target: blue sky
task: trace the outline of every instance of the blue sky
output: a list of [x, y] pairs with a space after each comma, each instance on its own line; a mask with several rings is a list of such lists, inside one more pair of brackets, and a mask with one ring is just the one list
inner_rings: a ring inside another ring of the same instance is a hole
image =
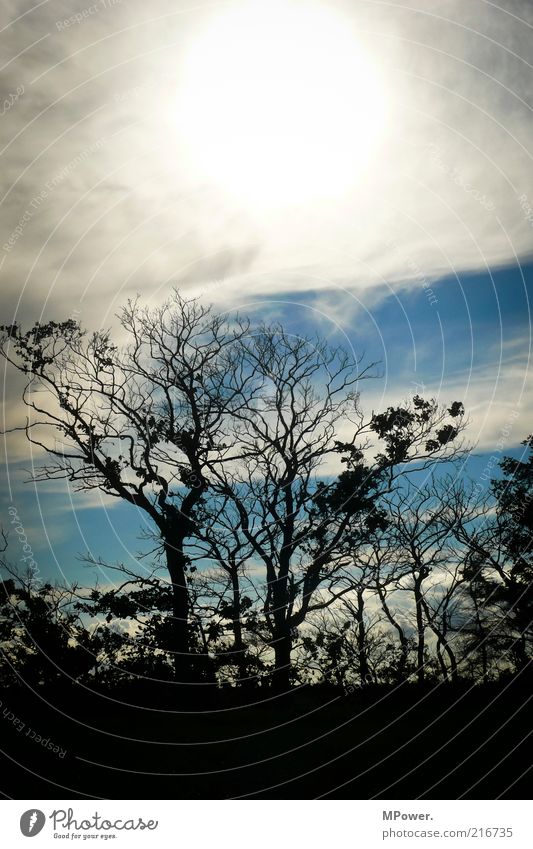
[[[520, 401], [522, 378], [526, 372], [530, 325], [528, 300], [533, 290], [533, 265], [495, 271], [492, 275], [461, 275], [460, 279], [444, 279], [432, 286], [437, 302], [430, 304], [424, 289], [401, 290], [367, 310], [355, 305], [351, 294], [313, 292], [295, 297], [288, 293], [274, 301], [261, 298], [250, 312], [254, 319], [280, 317], [288, 329], [300, 334], [327, 333], [332, 343], [351, 344], [357, 353], [365, 353], [365, 361], [380, 360], [383, 377], [362, 386], [362, 407], [371, 401], [403, 398], [417, 391], [429, 395], [439, 388], [441, 401], [463, 400], [469, 414], [474, 406], [471, 436], [479, 438], [480, 446], [472, 451], [465, 471], [477, 480], [499, 441], [501, 430], [510, 419], [512, 426], [503, 453], [519, 453], [518, 443], [527, 435], [531, 409], [531, 393]], [[13, 503], [24, 526], [42, 575], [56, 580], [75, 580], [91, 584], [98, 572], [80, 564], [78, 557], [88, 552], [104, 561], [134, 563], [137, 553], [150, 545], [138, 539], [140, 522], [147, 526], [135, 509], [117, 501], [115, 506], [99, 505], [98, 494], [72, 493], [65, 482], [38, 484], [22, 483], [28, 463], [21, 461], [10, 467], [13, 494], [11, 503], [6, 489], [2, 492], [4, 523], [9, 528], [8, 505]], [[343, 329], [336, 328], [329, 314], [317, 323], [316, 308], [322, 311], [327, 298], [336, 300], [335, 314], [345, 314]], [[17, 558], [17, 539], [11, 534], [10, 556], [14, 562]], [[112, 574], [98, 573], [100, 583], [112, 579]], [[483, 375], [484, 387], [480, 392], [478, 375]]]
[[[66, 0], [49, 0], [20, 15], [20, 0], [4, 0], [7, 24], [0, 36], [6, 55], [4, 104], [1, 124], [0, 275], [6, 323], [77, 317], [88, 330], [116, 326], [116, 313], [127, 298], [140, 293], [147, 305], [160, 306], [172, 286], [215, 303], [215, 309], [252, 313], [255, 319], [279, 319], [297, 334], [320, 334], [379, 364], [382, 378], [362, 385], [362, 407], [377, 410], [419, 392], [446, 402], [462, 400], [471, 419], [468, 436], [474, 448], [467, 467], [477, 477], [504, 434], [505, 450], [516, 450], [533, 422], [533, 398], [529, 367], [533, 231], [533, 38], [533, 7], [530, 0], [513, 0], [507, 9], [485, 0], [448, 0], [436, 14], [434, 0], [376, 3], [330, 0], [310, 15], [312, 2], [262, 0], [199, 4], [162, 0], [145, 3], [100, 3], [96, 12], [63, 27], [72, 10]], [[66, 484], [22, 485], [29, 450], [20, 434], [7, 440], [11, 495], [44, 575], [88, 578], [75, 558], [89, 548], [96, 558], [128, 560], [143, 544], [136, 539], [139, 523], [131, 507], [100, 505], [96, 494], [71, 495]], [[7, 427], [23, 422], [19, 381], [9, 373], [3, 386]], [[10, 494], [3, 486], [4, 523]]]

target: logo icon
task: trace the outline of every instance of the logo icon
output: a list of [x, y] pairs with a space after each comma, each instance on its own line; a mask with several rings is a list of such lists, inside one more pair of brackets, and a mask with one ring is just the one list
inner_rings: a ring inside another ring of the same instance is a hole
[[20, 829], [23, 835], [27, 837], [32, 837], [40, 833], [45, 824], [46, 820], [45, 814], [41, 811], [37, 809], [30, 809], [22, 814], [20, 821]]

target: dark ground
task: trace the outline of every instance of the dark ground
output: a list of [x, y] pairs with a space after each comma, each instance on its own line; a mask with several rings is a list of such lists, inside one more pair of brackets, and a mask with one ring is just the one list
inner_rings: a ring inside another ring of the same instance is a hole
[[[533, 776], [530, 737], [532, 729], [531, 688], [522, 680], [497, 685], [420, 688], [408, 684], [396, 689], [379, 688], [342, 697], [334, 689], [304, 688], [276, 697], [264, 689], [245, 695], [242, 691], [202, 689], [200, 693], [170, 689], [123, 689], [106, 698], [76, 687], [66, 690], [42, 691], [39, 698], [26, 688], [1, 693], [0, 721], [2, 778], [0, 788], [6, 797], [47, 799], [92, 797], [118, 799], [185, 798], [311, 798], [456, 799], [529, 798]], [[45, 747], [47, 739], [67, 753], [62, 757]], [[44, 746], [26, 734], [29, 726], [43, 738]], [[19, 732], [11, 713], [26, 725]], [[128, 707], [127, 703], [143, 703], [145, 707]]]

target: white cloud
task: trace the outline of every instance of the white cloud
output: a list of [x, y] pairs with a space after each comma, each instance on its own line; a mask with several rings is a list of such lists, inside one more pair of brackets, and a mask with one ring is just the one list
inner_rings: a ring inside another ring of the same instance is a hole
[[[98, 0], [97, 11], [63, 29], [58, 23], [73, 15], [71, 4], [50, 2], [15, 21], [6, 31], [12, 56], [42, 38], [6, 68], [5, 96], [22, 84], [25, 92], [2, 118], [4, 177], [7, 191], [0, 244], [6, 244], [27, 209], [32, 214], [6, 257], [2, 271], [13, 309], [23, 288], [22, 311], [33, 316], [48, 302], [47, 313], [80, 309], [86, 323], [109, 322], [118, 302], [134, 290], [159, 298], [172, 280], [190, 288], [215, 284], [209, 294], [220, 300], [241, 301], [249, 295], [344, 285], [371, 296], [377, 285], [413, 279], [413, 261], [430, 281], [452, 271], [478, 270], [509, 263], [530, 253], [533, 233], [517, 197], [533, 198], [533, 175], [528, 144], [531, 134], [531, 8], [528, 2], [514, 2], [506, 12], [480, 0], [434, 4], [428, 0], [404, 8], [403, 4], [329, 4], [355, 22], [360, 38], [386, 78], [394, 111], [388, 135], [369, 171], [343, 198], [272, 210], [251, 209], [209, 187], [199, 175], [187, 171], [183, 139], [171, 113], [174, 87], [179, 86], [181, 57], [210, 12], [191, 12], [160, 0], [148, 7], [128, 3], [104, 4]], [[20, 16], [20, 3], [10, 3], [12, 18]]]
[[[532, 112], [529, 104], [533, 72], [532, 7], [528, 0], [511, 0], [503, 10], [483, 0], [446, 0], [436, 6], [432, 0], [382, 4], [327, 3], [354, 23], [360, 39], [385, 78], [393, 110], [388, 133], [366, 175], [341, 198], [261, 209], [225, 195], [187, 167], [186, 146], [173, 105], [184, 53], [213, 11], [160, 0], [147, 4], [97, 2], [93, 13], [53, 0], [28, 11], [14, 0], [3, 5], [13, 22], [0, 36], [8, 47], [3, 97], [24, 90], [0, 118], [4, 186], [0, 235], [1, 274], [7, 321], [16, 313], [25, 319], [79, 315], [86, 326], [109, 325], [124, 298], [138, 291], [157, 302], [166, 296], [171, 282], [227, 307], [245, 303], [256, 296], [274, 301], [279, 294], [317, 291], [316, 314], [348, 331], [360, 309], [371, 309], [389, 294], [446, 276], [511, 264], [531, 254], [533, 230], [519, 198], [525, 196], [533, 206], [533, 174], [530, 151]], [[487, 451], [497, 440], [511, 405], [520, 405], [514, 431], [521, 438], [529, 428], [531, 405], [521, 393], [526, 367], [517, 341], [515, 363], [508, 358], [498, 380], [490, 367], [475, 374], [446, 374], [444, 383], [432, 389], [446, 400], [460, 396], [472, 416], [472, 436]], [[365, 386], [364, 406], [382, 407], [394, 393], [384, 382], [372, 390]], [[11, 460], [27, 455], [22, 437], [10, 441]], [[338, 296], [339, 286], [355, 296], [352, 312]], [[10, 380], [8, 404], [18, 395], [18, 382]], [[82, 18], [62, 27], [61, 22], [81, 12]], [[9, 424], [21, 418], [9, 409]]]

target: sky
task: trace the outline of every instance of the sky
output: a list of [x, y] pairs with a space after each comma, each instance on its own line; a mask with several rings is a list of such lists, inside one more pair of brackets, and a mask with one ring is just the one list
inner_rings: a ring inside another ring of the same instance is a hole
[[[148, 304], [161, 303], [173, 286], [214, 303], [216, 310], [248, 312], [255, 320], [280, 318], [294, 333], [323, 335], [378, 363], [381, 377], [364, 386], [363, 407], [376, 410], [419, 392], [445, 401], [462, 400], [469, 416], [470, 474], [478, 478], [504, 436], [505, 452], [515, 453], [531, 428], [530, 308], [533, 273], [533, 175], [532, 160], [533, 6], [528, 2], [449, 1], [367, 2], [183, 2], [116, 0], [35, 3], [6, 0], [0, 13], [2, 84], [0, 111], [0, 271], [3, 321], [76, 317], [89, 329], [112, 326], [125, 298], [140, 293]], [[4, 445], [3, 524], [9, 524], [8, 505], [15, 504], [44, 574], [85, 576], [76, 556], [87, 551], [113, 559], [130, 559], [142, 545], [136, 539], [137, 519], [129, 508], [70, 492], [66, 484], [24, 485], [25, 470], [38, 461], [20, 436], [9, 436]], [[21, 422], [20, 382], [11, 372], [2, 375], [7, 425]]]

